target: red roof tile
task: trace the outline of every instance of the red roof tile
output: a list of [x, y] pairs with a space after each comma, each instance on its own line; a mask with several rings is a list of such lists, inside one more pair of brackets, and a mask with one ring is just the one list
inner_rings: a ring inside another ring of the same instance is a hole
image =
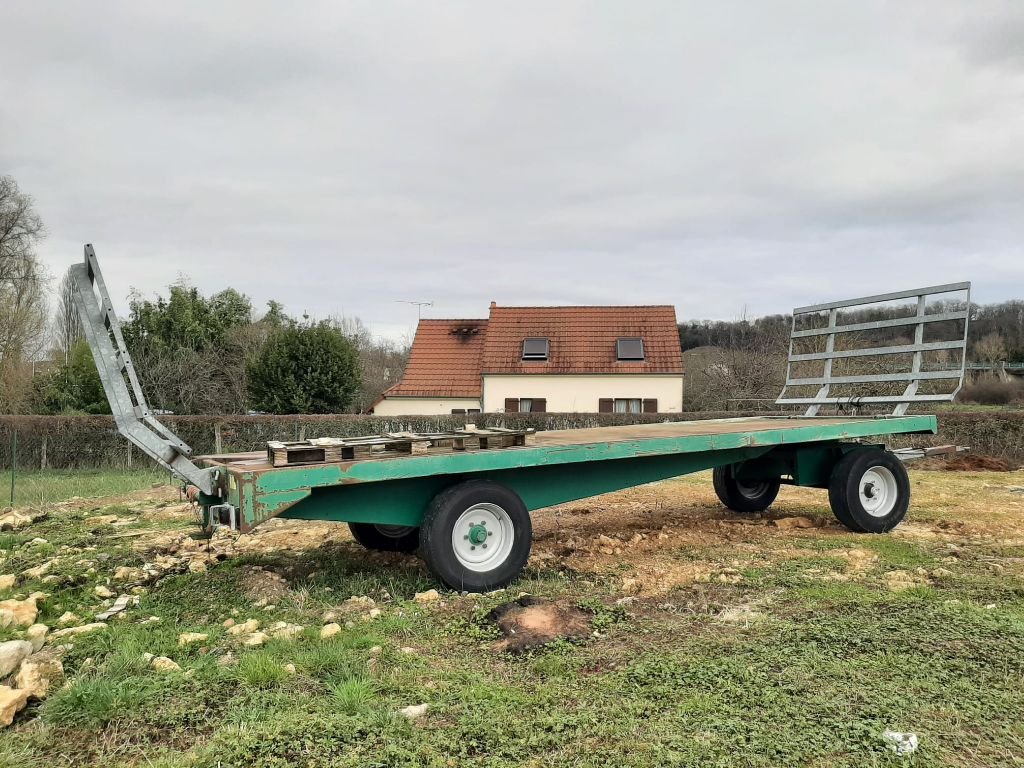
[[[492, 307], [481, 362], [481, 374], [654, 373], [682, 374], [683, 370], [681, 349], [674, 306]], [[641, 337], [644, 342], [645, 359], [641, 361], [618, 362], [616, 341], [624, 337]], [[522, 342], [527, 337], [549, 338], [549, 361], [522, 361]]]
[[385, 397], [456, 397], [479, 398], [481, 394], [480, 361], [487, 321], [478, 319], [458, 320], [422, 319], [419, 323], [402, 380], [384, 393]]
[[[451, 320], [423, 319], [419, 323], [403, 379], [384, 393], [384, 397], [481, 397], [481, 375], [488, 374], [572, 374], [657, 373], [681, 374], [684, 370], [674, 306], [526, 307], [492, 307], [489, 320]], [[645, 357], [644, 361], [618, 361], [616, 341], [627, 336], [643, 338]], [[523, 340], [529, 336], [549, 339], [549, 359], [545, 361], [521, 361]]]

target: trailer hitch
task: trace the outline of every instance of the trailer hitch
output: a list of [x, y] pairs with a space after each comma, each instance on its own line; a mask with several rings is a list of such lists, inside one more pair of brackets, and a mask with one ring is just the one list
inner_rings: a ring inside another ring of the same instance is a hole
[[226, 503], [209, 506], [207, 516], [208, 526], [211, 532], [222, 526], [227, 526], [233, 531], [237, 531], [239, 527], [238, 523], [237, 510], [232, 504]]

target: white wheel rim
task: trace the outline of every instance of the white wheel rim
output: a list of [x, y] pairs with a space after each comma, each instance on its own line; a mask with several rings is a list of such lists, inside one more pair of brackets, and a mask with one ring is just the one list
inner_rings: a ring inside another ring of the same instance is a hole
[[510, 555], [516, 537], [512, 521], [507, 512], [498, 505], [490, 503], [479, 503], [469, 508], [458, 517], [452, 531], [452, 548], [459, 563], [469, 570], [477, 573], [490, 571], [500, 566]]
[[373, 526], [383, 536], [394, 539], [399, 539], [409, 534], [414, 528], [410, 526], [388, 525], [377, 524]]
[[898, 495], [898, 486], [895, 476], [888, 468], [881, 466], [876, 466], [867, 470], [862, 476], [859, 483], [859, 492], [860, 502], [864, 510], [871, 516], [880, 518], [889, 515], [895, 507]]

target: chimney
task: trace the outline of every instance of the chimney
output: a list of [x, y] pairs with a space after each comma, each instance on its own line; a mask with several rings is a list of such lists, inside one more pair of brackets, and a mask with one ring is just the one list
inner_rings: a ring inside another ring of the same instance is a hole
[[493, 299], [490, 303], [490, 308], [494, 308], [497, 306], [496, 301], [493, 301]]

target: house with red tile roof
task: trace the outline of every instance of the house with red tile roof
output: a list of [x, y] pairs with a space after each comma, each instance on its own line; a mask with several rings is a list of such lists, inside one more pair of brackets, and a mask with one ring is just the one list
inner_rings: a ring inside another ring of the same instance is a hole
[[378, 415], [433, 415], [481, 412], [678, 412], [682, 410], [683, 364], [674, 306], [613, 306], [505, 307], [492, 303], [488, 320], [420, 320], [403, 380], [386, 391], [373, 407]]

